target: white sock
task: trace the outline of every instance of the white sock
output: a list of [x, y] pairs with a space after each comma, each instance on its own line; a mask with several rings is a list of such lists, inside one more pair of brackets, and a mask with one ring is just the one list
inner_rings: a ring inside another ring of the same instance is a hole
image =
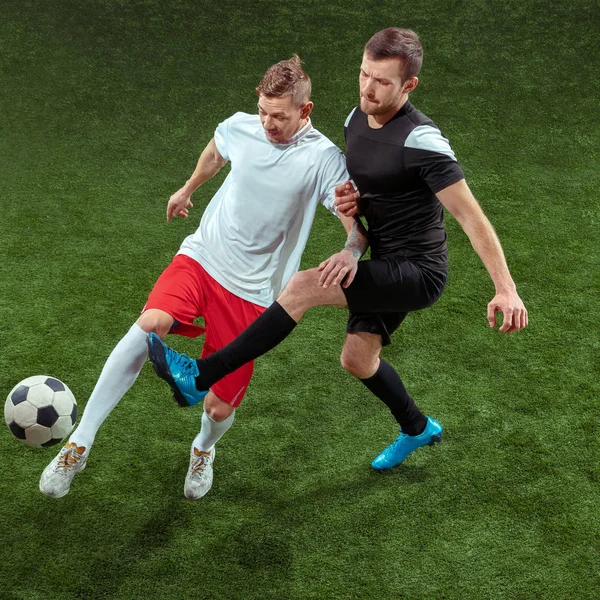
[[218, 422], [214, 420], [205, 412], [203, 412], [201, 429], [199, 433], [193, 441], [193, 446], [204, 452], [210, 452], [214, 446], [229, 429], [233, 423], [235, 415], [235, 409], [232, 414], [223, 421]]
[[147, 348], [147, 334], [138, 325], [134, 324], [109, 355], [94, 389], [88, 401], [79, 424], [75, 431], [71, 434], [69, 441], [86, 448], [86, 455], [90, 449], [99, 428], [123, 396], [130, 388], [137, 378], [148, 355]]

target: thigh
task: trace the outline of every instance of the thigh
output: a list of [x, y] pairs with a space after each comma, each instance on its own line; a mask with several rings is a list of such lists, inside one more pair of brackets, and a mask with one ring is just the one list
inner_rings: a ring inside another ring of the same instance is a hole
[[[213, 280], [207, 288], [207, 301], [205, 317], [206, 336], [202, 352], [202, 357], [208, 356], [231, 342], [267, 309], [242, 299], [228, 291]], [[246, 392], [253, 373], [254, 363], [250, 362], [225, 377], [211, 387], [212, 391], [223, 401], [234, 407], [239, 406]]]
[[289, 281], [280, 295], [277, 299], [278, 302], [294, 320], [298, 322], [309, 308], [317, 306], [333, 306], [343, 308], [347, 307], [346, 300], [344, 293], [340, 285], [332, 285], [325, 287], [318, 283], [322, 274], [317, 268], [296, 272]]
[[149, 295], [148, 300], [142, 312], [152, 309], [158, 309], [171, 315], [175, 322], [170, 332], [189, 337], [196, 337], [204, 333], [204, 328], [195, 324], [194, 320], [201, 316], [204, 316], [206, 301], [205, 289], [206, 285], [205, 281], [208, 276], [199, 263], [184, 255], [177, 255], [159, 277]]

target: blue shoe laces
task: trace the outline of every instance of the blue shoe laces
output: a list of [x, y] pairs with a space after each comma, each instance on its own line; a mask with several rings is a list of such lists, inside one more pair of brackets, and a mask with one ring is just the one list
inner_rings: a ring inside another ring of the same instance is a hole
[[390, 449], [395, 449], [400, 443], [404, 438], [404, 437], [408, 437], [407, 434], [406, 434], [401, 431], [400, 433], [394, 442], [390, 445]]
[[195, 361], [187, 355], [178, 353], [169, 348], [169, 356], [167, 360], [170, 368], [176, 367], [178, 374], [184, 377], [190, 376], [195, 377], [195, 373], [194, 373], [196, 365]]

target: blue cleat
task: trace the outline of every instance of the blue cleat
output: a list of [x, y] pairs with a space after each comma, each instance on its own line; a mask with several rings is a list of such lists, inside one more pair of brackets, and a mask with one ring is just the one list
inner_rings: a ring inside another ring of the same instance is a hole
[[190, 407], [202, 401], [209, 390], [200, 391], [196, 388], [195, 377], [200, 374], [195, 360], [184, 354], [178, 353], [164, 344], [158, 335], [149, 332], [147, 341], [149, 356], [156, 374], [168, 383], [172, 391], [175, 400], [181, 407]]
[[401, 432], [395, 441], [381, 452], [373, 461], [371, 465], [375, 470], [384, 470], [392, 468], [398, 465], [404, 461], [412, 451], [422, 446], [434, 444], [441, 441], [443, 429], [440, 423], [428, 416], [425, 430], [420, 434], [416, 436], [410, 436]]

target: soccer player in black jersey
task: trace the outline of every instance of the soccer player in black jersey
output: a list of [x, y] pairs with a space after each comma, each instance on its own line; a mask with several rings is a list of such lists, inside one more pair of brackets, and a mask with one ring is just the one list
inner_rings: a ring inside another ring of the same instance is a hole
[[[185, 407], [200, 402], [204, 392], [220, 378], [271, 349], [287, 337], [308, 309], [319, 304], [348, 308], [350, 312], [341, 364], [387, 405], [400, 425], [400, 436], [374, 459], [372, 467], [385, 470], [401, 463], [414, 449], [441, 440], [442, 427], [436, 420], [424, 415], [413, 401], [394, 368], [381, 358], [379, 353], [409, 312], [430, 306], [440, 297], [446, 283], [448, 263], [443, 216], [444, 207], [458, 220], [489, 273], [497, 292], [487, 308], [489, 326], [496, 326], [496, 312], [503, 313], [502, 332], [514, 332], [526, 327], [529, 318], [510, 274], [498, 238], [467, 185], [449, 143], [430, 119], [414, 108], [407, 97], [417, 87], [423, 49], [415, 32], [391, 27], [374, 35], [365, 47], [360, 73], [360, 104], [349, 115], [345, 124], [348, 170], [359, 192], [348, 183], [337, 190], [338, 210], [347, 216], [361, 214], [367, 222], [368, 232], [357, 217], [345, 249], [323, 262], [319, 267], [295, 274], [277, 301], [232, 343], [205, 359], [195, 361], [168, 348], [157, 336], [149, 335], [149, 354], [157, 374], [168, 382], [177, 401]], [[369, 244], [372, 258], [359, 261]]]

